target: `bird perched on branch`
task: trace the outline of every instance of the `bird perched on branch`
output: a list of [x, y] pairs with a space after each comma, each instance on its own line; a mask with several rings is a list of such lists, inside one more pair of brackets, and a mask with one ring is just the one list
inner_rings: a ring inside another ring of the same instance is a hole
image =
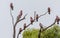
[[60, 20], [60, 19], [57, 15], [56, 17], [56, 21], [58, 25]]
[[36, 15], [36, 20], [37, 22], [39, 17], [37, 13]]
[[31, 24], [33, 24], [34, 20], [31, 16], [30, 19]]
[[22, 28], [19, 29], [19, 35], [22, 31]]
[[51, 10], [49, 6], [48, 9], [48, 14], [50, 14]]
[[26, 23], [24, 23], [24, 30], [25, 30], [27, 26], [26, 27]]
[[10, 7], [13, 11], [13, 3], [10, 3]]
[[41, 29], [43, 29], [43, 25], [40, 23], [39, 25]]
[[19, 15], [17, 16], [17, 20], [19, 20], [21, 18], [22, 14], [22, 10], [21, 10]]

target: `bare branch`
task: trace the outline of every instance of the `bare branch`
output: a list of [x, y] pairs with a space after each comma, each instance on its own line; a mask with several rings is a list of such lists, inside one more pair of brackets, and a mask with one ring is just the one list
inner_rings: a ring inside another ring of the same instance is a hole
[[45, 13], [39, 16], [40, 17], [46, 15], [48, 12]]
[[19, 32], [17, 35], [17, 38], [19, 37]]
[[42, 30], [42, 32], [53, 26], [56, 22], [56, 19], [51, 25]]
[[13, 29], [13, 38], [15, 38], [15, 33], [16, 35], [15, 31], [16, 33], [14, 23], [14, 18], [12, 14], [12, 10], [10, 8], [10, 14], [12, 19]]
[[[15, 29], [17, 25], [17, 23], [25, 19], [25, 18], [27, 14], [21, 19], [16, 21], [16, 22], [13, 28], [14, 28], [13, 31], [14, 29], [14, 33], [13, 37], [15, 38], [16, 33], [16, 29]], [[19, 34], [18, 32], [17, 38], [18, 38]]]
[[14, 26], [14, 18], [12, 14], [12, 10], [10, 8], [10, 14], [12, 19], [12, 23]]

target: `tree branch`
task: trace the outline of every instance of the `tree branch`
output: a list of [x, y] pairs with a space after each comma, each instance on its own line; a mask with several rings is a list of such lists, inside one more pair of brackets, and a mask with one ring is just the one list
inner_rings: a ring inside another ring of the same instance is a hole
[[46, 15], [48, 12], [45, 13], [39, 16], [39, 18], [42, 16]]
[[38, 34], [38, 38], [42, 37], [41, 36], [41, 27]]
[[53, 26], [56, 22], [56, 19], [51, 25], [42, 30], [42, 32]]
[[12, 19], [12, 23], [14, 26], [14, 18], [12, 14], [12, 10], [10, 8], [10, 14]]
[[[39, 18], [42, 16], [46, 15], [47, 13], [47, 12], [39, 16]], [[19, 33], [18, 34], [17, 38], [18, 38], [19, 34], [21, 34], [22, 31], [26, 29], [21, 29], [23, 30]], [[31, 24], [30, 22], [26, 27], [26, 28], [30, 26]], [[36, 19], [35, 18], [35, 14], [37, 13], [34, 13], [34, 23]], [[22, 19], [21, 18], [21, 20], [22, 20]], [[20, 21], [20, 20], [19, 19], [19, 21]]]
[[17, 35], [17, 38], [19, 37], [19, 32]]
[[25, 19], [25, 18], [27, 14], [21, 19], [16, 21], [14, 25], [14, 18], [12, 14], [12, 10], [10, 8], [10, 14], [12, 18], [13, 30], [13, 38], [15, 38], [16, 33], [16, 29], [15, 29], [18, 22], [19, 22]]

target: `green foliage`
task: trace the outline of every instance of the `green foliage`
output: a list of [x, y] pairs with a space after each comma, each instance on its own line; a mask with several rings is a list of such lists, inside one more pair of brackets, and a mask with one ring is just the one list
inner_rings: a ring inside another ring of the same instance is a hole
[[[60, 38], [60, 27], [57, 25], [53, 25], [55, 26], [51, 27], [45, 31], [43, 32], [41, 32], [41, 38]], [[23, 33], [23, 38], [38, 38], [38, 35], [39, 29], [31, 29], [33, 30], [29, 29], [27, 31], [26, 29]]]
[[32, 29], [34, 30], [27, 29], [29, 30], [25, 30], [23, 34], [23, 38], [37, 38], [38, 33], [38, 29]]

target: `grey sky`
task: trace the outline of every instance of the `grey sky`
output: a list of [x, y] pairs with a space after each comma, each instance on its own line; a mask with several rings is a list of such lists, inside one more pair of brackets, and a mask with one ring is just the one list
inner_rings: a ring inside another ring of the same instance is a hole
[[[34, 24], [27, 28], [39, 28], [39, 25], [37, 25], [41, 22], [44, 26], [47, 26], [53, 23], [56, 15], [58, 15], [60, 18], [60, 0], [1, 0], [0, 3], [0, 38], [12, 38], [12, 33], [13, 33], [12, 29], [13, 31], [12, 27], [11, 18], [9, 8], [10, 10], [9, 5], [12, 1], [14, 4], [14, 8], [13, 15], [16, 21], [16, 16], [18, 15], [20, 10], [23, 10], [23, 14], [24, 16], [27, 12], [28, 14], [26, 18], [27, 19], [22, 21], [17, 25], [16, 30], [17, 28], [17, 34], [20, 27], [23, 28], [23, 23], [27, 22], [25, 23], [29, 24], [30, 23], [29, 19], [31, 15], [33, 18], [34, 12], [35, 11], [37, 11], [37, 14], [42, 15], [40, 14], [44, 14], [47, 10], [48, 7], [51, 7], [51, 15], [47, 14], [39, 19], [39, 22], [34, 23]], [[21, 34], [21, 36], [22, 36], [22, 35]], [[21, 37], [20, 36], [20, 38], [21, 38]]]

